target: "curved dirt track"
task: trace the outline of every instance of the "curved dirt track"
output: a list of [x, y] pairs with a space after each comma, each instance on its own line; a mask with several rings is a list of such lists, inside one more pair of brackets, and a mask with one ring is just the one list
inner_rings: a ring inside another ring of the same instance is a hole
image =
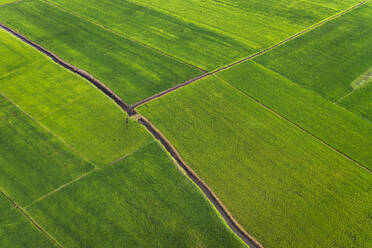
[[[148, 120], [143, 117], [138, 115], [135, 109], [127, 104], [110, 89], [101, 82], [88, 73], [64, 61], [57, 56], [41, 46], [33, 42], [12, 29], [0, 23], [0, 28], [10, 33], [29, 45], [30, 45], [49, 57], [58, 64], [86, 79], [113, 100], [130, 116], [136, 115], [139, 116], [138, 121], [141, 124], [158, 140], [159, 140], [164, 147], [176, 161], [181, 168], [183, 168], [187, 175], [201, 190], [221, 215], [226, 223], [237, 236], [241, 238], [250, 248], [263, 248], [263, 246], [249, 234], [244, 229], [232, 216], [227, 209], [202, 179], [185, 163], [176, 150], [166, 138]], [[8, 197], [7, 197], [37, 228], [45, 233], [50, 237], [51, 237], [48, 233], [21, 208], [17, 207], [16, 203]], [[182, 84], [172, 88], [178, 88], [205, 77], [208, 73], [190, 80]], [[62, 247], [54, 238], [50, 238], [60, 247]]]

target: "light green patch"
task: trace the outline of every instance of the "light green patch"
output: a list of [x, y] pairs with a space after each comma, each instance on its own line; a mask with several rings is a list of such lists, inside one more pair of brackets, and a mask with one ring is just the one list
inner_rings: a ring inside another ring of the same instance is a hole
[[370, 67], [370, 69], [366, 72], [361, 75], [355, 80], [352, 82], [351, 86], [354, 90], [359, 89], [363, 87], [364, 87], [368, 86], [366, 85], [372, 82], [372, 67]]

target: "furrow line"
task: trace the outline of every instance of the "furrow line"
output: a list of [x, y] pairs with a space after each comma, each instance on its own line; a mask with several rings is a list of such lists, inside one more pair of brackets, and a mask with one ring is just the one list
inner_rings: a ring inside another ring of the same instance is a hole
[[211, 72], [206, 73], [198, 77], [189, 80], [185, 82], [175, 86], [169, 89], [149, 97], [138, 102], [130, 106], [134, 109], [157, 98], [161, 97], [178, 89], [209, 76], [213, 75], [219, 72], [223, 71], [240, 64], [253, 59], [270, 51], [282, 45], [303, 35], [331, 21], [369, 2], [369, 0], [365, 0], [339, 13], [325, 19], [297, 33], [274, 45], [257, 52], [247, 57], [226, 66], [217, 69]]
[[14, 207], [15, 208], [37, 229], [42, 233], [45, 235], [54, 243], [60, 248], [63, 248], [63, 246], [50, 234], [35, 220], [21, 207], [11, 198], [1, 190], [0, 191], [13, 205]]
[[82, 77], [87, 80], [94, 85], [113, 100], [116, 103], [126, 112], [130, 115], [132, 115], [132, 110], [130, 106], [126, 103], [117, 95], [103, 83], [91, 75], [87, 72], [72, 65], [66, 62], [53, 53], [44, 48], [38, 44], [30, 40], [21, 34], [10, 28], [1, 23], [0, 24], [0, 28], [4, 30], [18, 38], [29, 45], [33, 47], [52, 59], [52, 60], [66, 69]]
[[138, 114], [138, 122], [144, 126], [151, 133], [155, 139], [159, 140], [163, 146], [177, 163], [186, 173], [186, 174], [199, 188], [213, 205], [219, 213], [223, 218], [225, 222], [235, 234], [243, 240], [249, 247], [254, 248], [263, 248], [263, 245], [261, 244], [242, 227], [235, 219], [217, 196], [207, 184], [190, 168], [182, 158], [174, 147], [160, 131], [149, 121], [144, 117]]

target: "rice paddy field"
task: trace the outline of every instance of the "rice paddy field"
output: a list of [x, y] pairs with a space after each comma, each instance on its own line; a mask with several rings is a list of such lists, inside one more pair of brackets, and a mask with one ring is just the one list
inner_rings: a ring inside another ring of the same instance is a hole
[[286, 248], [309, 247], [349, 247], [368, 248], [372, 246], [372, 5], [371, 1], [351, 0], [267, 0], [100, 0], [0, 0], [0, 247], [175, 247], [179, 248], [214, 247]]
[[[244, 243], [228, 228], [216, 211], [193, 183], [186, 177], [156, 141], [134, 120], [125, 121], [126, 115], [114, 102], [83, 79], [58, 66], [45, 56], [24, 44], [4, 31], [0, 31], [2, 67], [6, 72], [0, 80], [2, 94], [0, 100], [1, 117], [0, 122], [0, 188], [1, 192], [0, 241], [1, 247], [29, 247], [28, 242], [32, 242], [32, 247], [119, 247], [124, 245], [128, 247], [150, 246], [171, 247], [175, 244], [190, 247], [214, 247], [221, 245], [228, 247], [245, 247]], [[187, 227], [187, 231], [180, 231]]]

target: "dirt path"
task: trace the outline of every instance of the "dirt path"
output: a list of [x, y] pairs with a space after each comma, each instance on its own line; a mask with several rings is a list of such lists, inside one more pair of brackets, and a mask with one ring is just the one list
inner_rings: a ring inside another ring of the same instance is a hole
[[367, 3], [370, 0], [365, 0], [339, 13], [325, 19], [299, 32], [276, 44], [270, 47], [264, 49], [245, 58], [223, 67], [217, 69], [211, 72], [206, 73], [202, 75], [175, 86], [164, 91], [149, 97], [138, 102], [132, 105], [131, 108], [136, 108], [142, 105], [155, 99], [163, 96], [180, 88], [209, 76], [213, 75], [224, 70], [226, 70], [249, 60], [251, 60], [276, 48], [313, 30], [353, 10]]
[[0, 28], [15, 36], [24, 42], [30, 45], [49, 57], [55, 62], [60, 65], [74, 73], [79, 75], [89, 81], [118, 104], [122, 109], [130, 115], [134, 114], [132, 108], [110, 89], [104, 84], [102, 82], [95, 78], [87, 72], [72, 65], [59, 58], [59, 57], [41, 46], [33, 42], [14, 30], [0, 23]]
[[181, 157], [177, 151], [173, 146], [159, 130], [149, 121], [144, 117], [140, 115], [137, 115], [139, 123], [146, 127], [149, 132], [158, 140], [159, 140], [164, 147], [178, 164], [186, 173], [186, 174], [201, 190], [214, 206], [234, 233], [240, 237], [249, 247], [254, 248], [264, 248], [257, 240], [244, 230], [244, 229], [234, 218], [228, 210], [206, 183], [191, 169]]
[[[0, 23], [0, 27], [18, 38], [29, 45], [35, 48], [49, 57], [58, 64], [86, 79], [94, 85], [113, 100], [130, 116], [136, 115], [138, 122], [147, 128], [147, 129], [155, 138], [159, 140], [164, 147], [171, 155], [175, 159], [179, 166], [185, 170], [187, 176], [196, 184], [215, 207], [232, 231], [237, 235], [251, 248], [263, 248], [263, 246], [244, 230], [244, 229], [232, 216], [227, 209], [208, 186], [197, 175], [183, 160], [175, 149], [165, 137], [147, 120], [143, 117], [138, 115], [135, 109], [127, 104], [110, 89], [98, 80], [86, 72], [78, 68], [67, 63], [54, 54], [15, 31]], [[2, 192], [23, 214], [23, 215], [35, 225], [35, 227], [44, 233], [60, 247], [63, 247], [33, 219], [27, 214], [25, 210], [21, 208], [10, 198]], [[190, 80], [166, 91], [169, 92], [200, 79], [210, 74], [208, 73]]]
[[32, 225], [42, 233], [48, 237], [48, 239], [52, 241], [57, 247], [62, 248], [64, 247], [50, 234], [43, 228], [41, 227], [39, 223], [34, 220], [25, 210], [21, 207], [11, 198], [4, 192], [1, 190], [0, 189], [0, 193], [4, 195], [13, 205], [29, 222], [31, 222]]

